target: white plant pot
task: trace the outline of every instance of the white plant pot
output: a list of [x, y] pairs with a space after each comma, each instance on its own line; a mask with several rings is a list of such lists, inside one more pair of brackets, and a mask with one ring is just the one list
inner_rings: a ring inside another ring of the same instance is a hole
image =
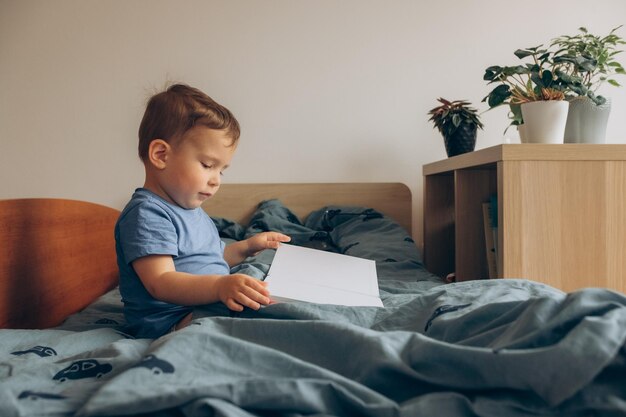
[[566, 126], [564, 140], [565, 143], [582, 143], [601, 144], [605, 143], [606, 137], [606, 130], [609, 116], [611, 109], [611, 103], [609, 99], [602, 105], [598, 106], [592, 100], [587, 97], [579, 97], [571, 101]]
[[567, 101], [561, 100], [559, 101], [552, 100], [548, 101], [535, 101], [521, 104], [521, 110], [524, 122], [525, 135], [530, 143], [543, 143], [552, 144], [563, 143], [569, 105]]
[[523, 124], [521, 124], [517, 126], [518, 132], [520, 138], [520, 142], [523, 143], [530, 143], [529, 140], [528, 135], [526, 131], [526, 126]]

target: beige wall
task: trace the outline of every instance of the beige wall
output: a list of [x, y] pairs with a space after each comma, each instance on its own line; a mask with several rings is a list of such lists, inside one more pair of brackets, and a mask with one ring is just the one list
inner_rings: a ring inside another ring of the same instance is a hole
[[[202, 89], [233, 111], [243, 126], [240, 148], [224, 180], [232, 182], [400, 181], [410, 186], [414, 194], [416, 237], [421, 237], [421, 165], [445, 157], [443, 142], [425, 116], [438, 97], [470, 100], [483, 111], [481, 100], [490, 89], [481, 79], [488, 65], [515, 63], [514, 49], [533, 46], [585, 26], [600, 35], [625, 22], [626, 4], [623, 0], [571, 0], [508, 2], [497, 0], [384, 1], [342, 0], [298, 1], [225, 0], [169, 1], [0, 0], [0, 198], [35, 197], [58, 197], [89, 200], [121, 209], [134, 188], [142, 184], [143, 170], [135, 154], [136, 133], [146, 97], [169, 81], [184, 81]], [[607, 88], [603, 91], [613, 99], [613, 112], [608, 125], [608, 142], [617, 143], [626, 141], [626, 88]], [[478, 149], [517, 138], [511, 129], [505, 139], [506, 111], [502, 108], [484, 114], [485, 130], [479, 133]], [[618, 32], [626, 38], [626, 28]]]

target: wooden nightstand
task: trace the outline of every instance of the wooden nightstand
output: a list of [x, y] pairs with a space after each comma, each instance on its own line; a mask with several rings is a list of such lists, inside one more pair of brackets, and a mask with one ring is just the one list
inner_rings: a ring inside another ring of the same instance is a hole
[[603, 287], [626, 292], [626, 162], [626, 145], [542, 144], [506, 144], [475, 151], [423, 166], [424, 186], [424, 257], [426, 268], [441, 276], [455, 271], [457, 280], [483, 279], [488, 277], [483, 224], [482, 204], [496, 193], [498, 204], [498, 276], [502, 278], [525, 278], [545, 283], [566, 291], [587, 287]]

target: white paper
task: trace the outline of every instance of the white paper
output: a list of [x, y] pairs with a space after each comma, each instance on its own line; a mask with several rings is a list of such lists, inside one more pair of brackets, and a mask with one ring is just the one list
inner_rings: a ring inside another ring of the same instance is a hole
[[333, 304], [351, 306], [369, 306], [384, 307], [380, 299], [375, 262], [371, 260], [319, 250], [291, 245], [282, 244], [278, 249], [265, 280], [268, 284], [271, 298], [278, 301], [283, 300], [298, 300], [324, 304]]

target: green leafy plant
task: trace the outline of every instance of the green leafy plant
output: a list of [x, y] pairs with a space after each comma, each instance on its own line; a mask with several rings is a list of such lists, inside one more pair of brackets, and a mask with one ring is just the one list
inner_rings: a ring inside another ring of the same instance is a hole
[[621, 86], [612, 76], [626, 74], [622, 65], [616, 60], [616, 56], [622, 52], [619, 45], [626, 45], [626, 42], [615, 33], [623, 24], [610, 31], [608, 35], [602, 37], [592, 34], [584, 27], [579, 27], [579, 33], [573, 36], [563, 35], [552, 40], [551, 47], [559, 49], [553, 54], [553, 62], [563, 68], [561, 77], [567, 85], [568, 90], [575, 96], [587, 96], [597, 104], [601, 105], [607, 100], [603, 97], [596, 94], [599, 87], [606, 83], [615, 86]]
[[510, 125], [521, 125], [523, 121], [520, 105], [527, 102], [553, 100], [564, 100], [569, 85], [582, 82], [577, 75], [570, 75], [566, 73], [567, 62], [556, 63], [552, 60], [553, 54], [549, 49], [539, 46], [515, 50], [514, 55], [519, 59], [525, 61], [521, 64], [513, 66], [491, 66], [486, 69], [483, 78], [489, 84], [498, 84], [482, 101], [487, 103], [491, 109], [503, 105], [509, 105], [510, 110], [509, 115]]
[[428, 114], [432, 117], [428, 120], [433, 122], [435, 126], [444, 137], [450, 137], [465, 126], [471, 126], [482, 129], [483, 125], [476, 109], [472, 107], [470, 102], [465, 100], [460, 100], [450, 101], [443, 98], [438, 98], [440, 105], [430, 110]]
[[566, 64], [555, 64], [551, 59], [552, 53], [540, 45], [535, 47], [515, 50], [514, 55], [521, 60], [531, 60], [523, 64], [514, 66], [491, 66], [486, 69], [483, 78], [489, 84], [495, 83], [499, 84], [481, 101], [486, 101], [490, 108], [496, 107], [503, 104], [510, 104], [517, 105], [527, 102], [545, 100], [563, 100], [565, 96], [565, 91], [567, 84], [561, 77], [563, 68]]

